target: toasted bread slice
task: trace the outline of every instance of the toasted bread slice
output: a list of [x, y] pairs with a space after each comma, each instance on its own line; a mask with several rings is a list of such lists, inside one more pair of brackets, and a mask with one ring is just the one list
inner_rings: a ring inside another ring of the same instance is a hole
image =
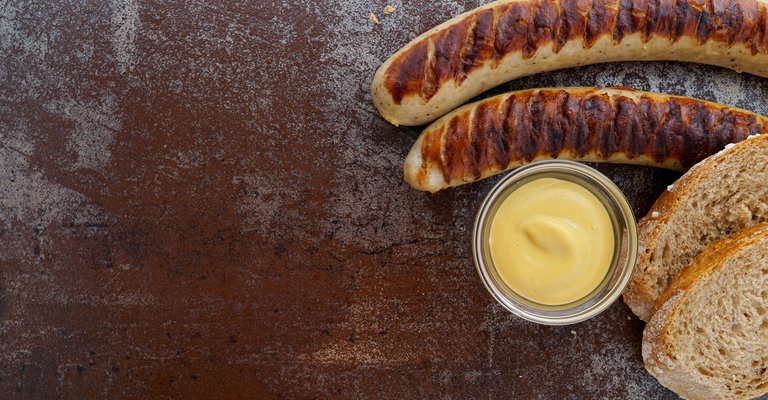
[[692, 263], [675, 278], [659, 300], [643, 335], [642, 353], [646, 368], [662, 384], [686, 399], [748, 399], [768, 393], [768, 224], [759, 224], [713, 244], [697, 256]]
[[653, 305], [675, 275], [690, 263], [694, 257], [712, 243], [744, 228], [763, 222], [768, 222], [768, 135], [758, 135], [735, 145], [729, 145], [722, 151], [701, 161], [680, 178], [671, 188], [663, 193], [648, 213], [638, 224], [638, 236], [639, 240], [638, 259], [632, 278], [623, 295], [624, 300], [636, 315], [647, 321], [650, 316]]

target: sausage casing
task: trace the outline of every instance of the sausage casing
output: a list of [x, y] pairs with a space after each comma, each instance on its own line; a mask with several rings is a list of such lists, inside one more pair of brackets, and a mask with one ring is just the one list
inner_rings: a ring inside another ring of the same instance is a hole
[[430, 122], [486, 90], [515, 78], [551, 70], [612, 61], [651, 60], [688, 61], [716, 65], [768, 77], [768, 17], [765, 0], [504, 0], [494, 2], [458, 16], [419, 36], [387, 60], [375, 74], [371, 89], [374, 103], [384, 118], [397, 125], [418, 125]]
[[593, 162], [609, 162], [647, 165], [683, 171], [708, 156], [722, 149], [726, 144], [738, 142], [750, 135], [768, 133], [768, 119], [755, 113], [715, 103], [685, 97], [638, 91], [626, 88], [553, 88], [524, 90], [504, 94], [466, 105], [444, 116], [426, 128], [412, 147], [404, 163], [404, 179], [415, 188], [432, 192], [481, 179], [540, 159], [565, 159]]

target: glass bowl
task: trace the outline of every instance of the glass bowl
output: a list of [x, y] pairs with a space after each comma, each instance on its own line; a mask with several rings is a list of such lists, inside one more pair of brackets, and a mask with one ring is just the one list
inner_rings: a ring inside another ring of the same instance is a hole
[[[596, 316], [610, 306], [620, 295], [628, 283], [637, 257], [637, 231], [635, 219], [631, 208], [621, 191], [612, 181], [596, 170], [586, 165], [570, 161], [554, 160], [536, 162], [520, 168], [505, 176], [492, 188], [481, 205], [476, 218], [472, 237], [474, 262], [483, 283], [494, 298], [504, 307], [521, 318], [540, 324], [551, 325], [564, 325], [577, 323]], [[534, 302], [516, 293], [504, 283], [496, 269], [490, 254], [489, 241], [490, 227], [498, 208], [508, 195], [526, 183], [543, 178], [557, 178], [576, 183], [591, 192], [605, 208], [609, 215], [613, 230], [614, 240], [614, 248], [612, 260], [605, 277], [590, 293], [580, 299], [567, 304], [549, 305]]]

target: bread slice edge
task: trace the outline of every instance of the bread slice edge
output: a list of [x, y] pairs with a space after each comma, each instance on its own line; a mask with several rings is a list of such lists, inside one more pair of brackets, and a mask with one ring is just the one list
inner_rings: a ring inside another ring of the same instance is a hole
[[646, 252], [647, 248], [660, 245], [659, 238], [668, 223], [668, 219], [672, 210], [676, 209], [678, 203], [697, 190], [700, 182], [708, 177], [712, 170], [723, 157], [736, 156], [738, 152], [747, 151], [747, 147], [752, 146], [754, 142], [759, 140], [768, 141], [768, 135], [757, 135], [732, 146], [728, 146], [722, 151], [703, 160], [695, 165], [675, 182], [670, 189], [664, 191], [652, 206], [644, 217], [638, 221], [638, 257], [629, 283], [623, 293], [623, 299], [635, 315], [644, 321], [648, 321], [652, 314], [654, 305], [663, 291], [655, 292], [654, 287], [654, 281], [659, 277], [659, 271], [651, 270], [652, 265], [650, 258], [653, 251]]
[[[763, 223], [742, 230], [729, 237], [716, 241], [696, 257], [692, 263], [677, 275], [655, 304], [649, 321], [643, 333], [642, 354], [646, 370], [663, 385], [684, 398], [693, 399], [726, 399], [702, 377], [692, 375], [680, 367], [666, 352], [670, 344], [668, 335], [673, 319], [678, 312], [682, 300], [698, 286], [708, 284], [708, 277], [727, 265], [728, 260], [747, 248], [762, 241], [768, 241], [768, 223]], [[752, 396], [744, 396], [745, 400]]]

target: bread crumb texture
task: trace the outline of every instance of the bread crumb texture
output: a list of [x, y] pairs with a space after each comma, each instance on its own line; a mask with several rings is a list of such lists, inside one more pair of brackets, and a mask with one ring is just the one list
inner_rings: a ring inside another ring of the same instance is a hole
[[768, 224], [761, 224], [712, 245], [678, 276], [662, 298], [644, 333], [643, 354], [647, 369], [665, 386], [687, 399], [748, 399], [768, 393], [768, 257]]
[[[665, 192], [639, 224], [640, 252], [633, 279], [624, 299], [637, 315], [646, 320], [653, 305], [675, 276], [709, 245], [740, 230], [768, 220], [768, 160], [768, 135], [763, 135], [730, 147], [722, 157], [711, 157], [699, 163], [674, 184], [674, 191]], [[633, 297], [632, 291], [648, 293], [648, 298]]]

